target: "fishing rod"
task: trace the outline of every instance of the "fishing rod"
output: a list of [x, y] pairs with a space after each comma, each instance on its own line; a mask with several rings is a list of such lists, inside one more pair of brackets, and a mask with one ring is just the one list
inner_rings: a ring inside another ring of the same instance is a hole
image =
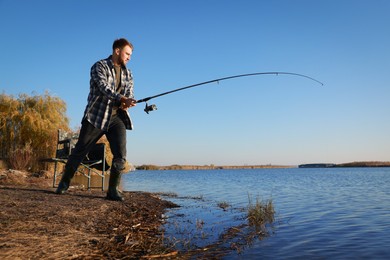
[[258, 72], [256, 73], [242, 74], [215, 79], [195, 84], [179, 88], [169, 91], [152, 96], [141, 99], [136, 101], [138, 103], [146, 102], [146, 105], [144, 111], [148, 114], [152, 111], [157, 110], [157, 106], [154, 104], [150, 105], [149, 106], [147, 102], [152, 99], [166, 95], [183, 90], [203, 85], [207, 84], [221, 81], [235, 78], [251, 76], [262, 75], [270, 75], [268, 74], [277, 75], [289, 75], [303, 77], [309, 79], [318, 83], [323, 86], [324, 84], [321, 82], [311, 77], [302, 74], [287, 72]]

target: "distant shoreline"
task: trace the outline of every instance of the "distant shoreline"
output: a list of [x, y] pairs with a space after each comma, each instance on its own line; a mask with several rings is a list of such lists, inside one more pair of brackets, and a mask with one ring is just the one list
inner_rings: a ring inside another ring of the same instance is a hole
[[390, 167], [390, 162], [368, 161], [366, 162], [352, 162], [339, 164], [325, 163], [315, 163], [295, 165], [270, 165], [272, 164], [264, 165], [243, 165], [227, 166], [207, 165], [180, 165], [176, 164], [174, 165], [164, 166], [152, 165], [152, 164], [136, 166], [135, 169], [138, 170], [207, 170], [230, 169], [261, 169], [284, 168], [330, 168], [353, 167]]
[[358, 167], [390, 167], [390, 162], [376, 161], [364, 161], [360, 162], [353, 162], [338, 164], [323, 163], [303, 164], [297, 166], [300, 168], [339, 168]]
[[136, 166], [135, 169], [138, 170], [209, 170], [228, 169], [250, 169], [271, 168], [296, 168], [297, 166], [270, 165], [247, 165], [227, 166], [205, 165], [178, 165], [174, 164], [176, 165], [163, 166], [153, 165], [146, 165]]

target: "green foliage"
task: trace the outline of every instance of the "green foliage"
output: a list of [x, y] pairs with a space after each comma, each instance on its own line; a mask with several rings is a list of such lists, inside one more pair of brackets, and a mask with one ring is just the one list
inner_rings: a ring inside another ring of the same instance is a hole
[[[39, 163], [39, 159], [46, 158], [54, 156], [57, 140], [57, 129], [69, 130], [69, 120], [66, 115], [66, 103], [58, 97], [53, 97], [47, 92], [43, 95], [38, 95], [30, 96], [26, 94], [20, 94], [16, 99], [13, 95], [0, 94], [0, 143], [1, 157], [6, 158], [11, 165], [24, 168], [19, 170], [37, 170], [43, 167]], [[21, 160], [26, 160], [23, 162], [18, 162]]]

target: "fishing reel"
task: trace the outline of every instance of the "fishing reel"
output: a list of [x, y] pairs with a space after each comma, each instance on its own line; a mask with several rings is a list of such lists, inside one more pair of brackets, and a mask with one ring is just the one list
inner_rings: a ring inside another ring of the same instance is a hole
[[149, 112], [157, 110], [157, 106], [155, 104], [149, 105], [147, 104], [149, 103], [146, 103], [144, 111], [148, 114], [149, 114]]

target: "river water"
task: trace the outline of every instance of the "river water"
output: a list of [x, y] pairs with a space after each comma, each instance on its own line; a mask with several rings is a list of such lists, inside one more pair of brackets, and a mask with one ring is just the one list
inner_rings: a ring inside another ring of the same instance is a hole
[[[272, 200], [276, 212], [275, 216], [276, 220], [269, 236], [254, 240], [240, 252], [233, 250], [223, 259], [300, 259], [305, 257], [312, 259], [390, 259], [390, 168], [290, 168], [286, 169], [209, 170], [169, 171], [137, 171], [124, 174], [122, 184], [124, 190], [158, 192], [170, 195], [166, 198], [182, 206], [167, 212], [166, 236], [182, 241], [186, 241], [193, 246], [204, 246], [215, 241], [229, 228], [246, 222], [245, 215], [249, 200]], [[225, 210], [218, 206], [222, 201], [230, 206]], [[189, 245], [177, 242], [178, 246], [184, 248]]]

